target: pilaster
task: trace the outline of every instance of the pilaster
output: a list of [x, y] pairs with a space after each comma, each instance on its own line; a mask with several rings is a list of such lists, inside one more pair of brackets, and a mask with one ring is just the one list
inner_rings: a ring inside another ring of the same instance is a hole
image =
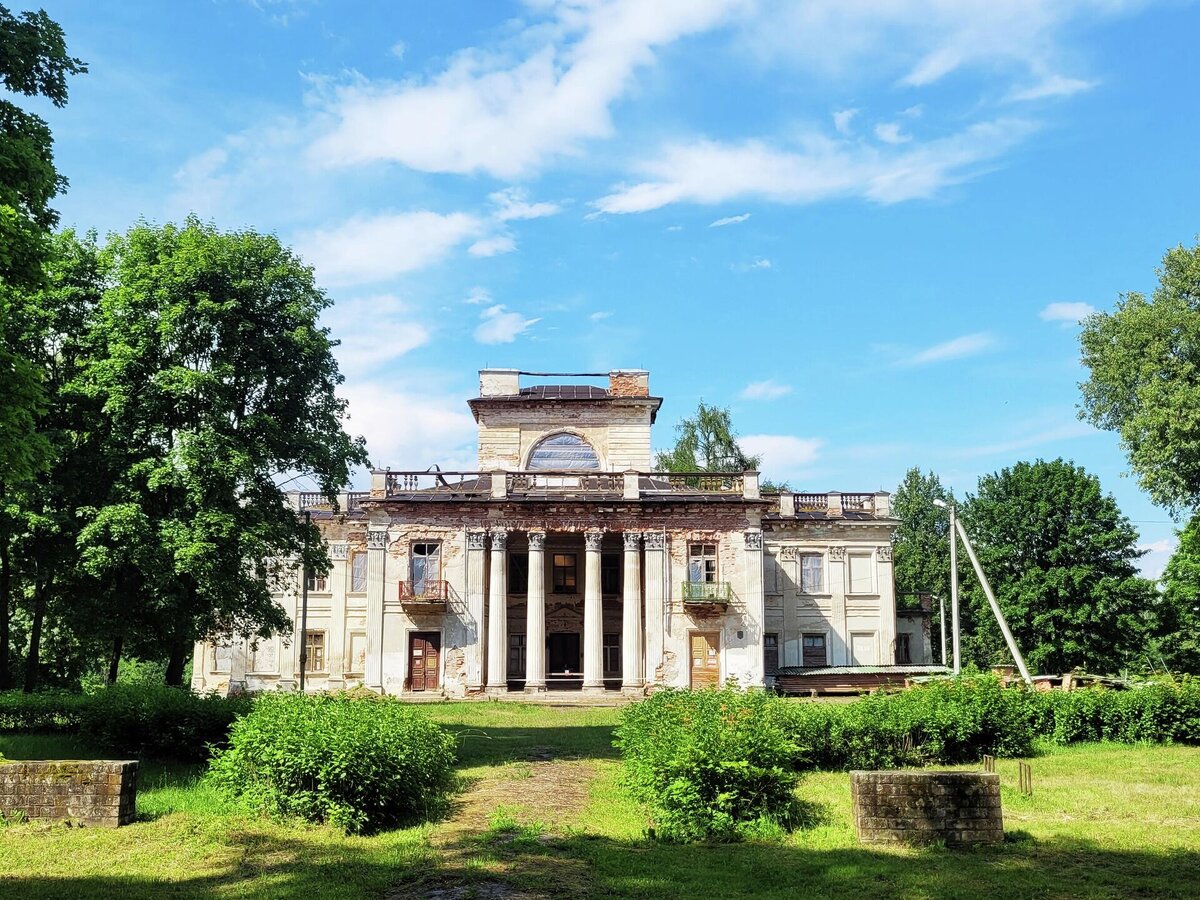
[[388, 535], [386, 529], [368, 529], [367, 542], [368, 565], [367, 578], [367, 606], [366, 610], [367, 646], [364, 677], [364, 687], [379, 693], [383, 693], [383, 633], [385, 590], [385, 566]]
[[486, 532], [480, 531], [467, 531], [466, 572], [466, 598], [469, 620], [467, 628], [469, 637], [465, 647], [467, 688], [470, 692], [482, 689], [484, 682], [487, 634], [485, 589], [487, 560], [486, 547]]
[[645, 592], [645, 625], [644, 640], [645, 660], [644, 679], [649, 684], [659, 683], [658, 671], [663, 659], [666, 599], [667, 595], [666, 560], [666, 535], [662, 532], [648, 532], [644, 534]]

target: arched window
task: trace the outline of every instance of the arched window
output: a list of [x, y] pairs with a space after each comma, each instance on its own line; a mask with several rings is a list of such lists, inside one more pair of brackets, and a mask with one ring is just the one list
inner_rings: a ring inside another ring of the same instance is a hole
[[560, 433], [544, 438], [534, 448], [529, 460], [528, 469], [600, 469], [599, 459], [594, 449], [582, 438], [574, 434]]

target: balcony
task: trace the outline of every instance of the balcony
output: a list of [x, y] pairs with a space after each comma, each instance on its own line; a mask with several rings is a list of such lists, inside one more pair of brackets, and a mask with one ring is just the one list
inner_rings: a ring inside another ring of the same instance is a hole
[[716, 616], [724, 613], [732, 599], [732, 590], [729, 582], [700, 582], [686, 581], [681, 584], [684, 609], [694, 616]]
[[402, 607], [411, 613], [426, 614], [445, 613], [450, 592], [448, 582], [444, 580], [428, 580], [422, 583], [403, 582], [399, 583], [399, 600]]

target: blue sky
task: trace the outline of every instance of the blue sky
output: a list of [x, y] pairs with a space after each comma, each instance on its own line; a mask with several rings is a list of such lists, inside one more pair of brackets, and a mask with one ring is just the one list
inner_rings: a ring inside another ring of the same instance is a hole
[[819, 0], [540, 0], [443, 4], [317, 0], [125, 0], [121, 3], [45, 2], [91, 71], [73, 82], [67, 108], [47, 111], [70, 189], [58, 202], [64, 225], [105, 231], [197, 213], [223, 227], [270, 230], [298, 249], [337, 303], [326, 319], [338, 338], [353, 432], [365, 434], [374, 463], [396, 467], [473, 466], [473, 424], [465, 405], [483, 365], [561, 372], [649, 367], [652, 391], [665, 397], [655, 444], [665, 446], [699, 399], [730, 406], [746, 446], [765, 455], [765, 473], [807, 490], [892, 489], [909, 465], [935, 470], [960, 494], [984, 474], [1021, 459], [1068, 457], [1097, 474], [1141, 530], [1148, 572], [1162, 567], [1174, 528], [1127, 476], [1116, 438], [1078, 422], [1077, 316], [1130, 290], [1150, 291], [1162, 252], [1200, 233], [1197, 5], [1109, 0]]

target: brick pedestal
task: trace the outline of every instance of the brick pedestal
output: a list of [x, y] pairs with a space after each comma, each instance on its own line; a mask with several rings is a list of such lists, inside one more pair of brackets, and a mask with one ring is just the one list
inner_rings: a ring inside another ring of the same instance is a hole
[[44, 760], [0, 763], [0, 810], [7, 816], [21, 814], [30, 819], [68, 820], [85, 825], [114, 827], [131, 823], [136, 815], [136, 793], [137, 761]]
[[851, 776], [854, 820], [858, 839], [863, 843], [931, 844], [941, 841], [948, 845], [961, 845], [1003, 842], [1003, 832], [999, 778], [996, 773], [904, 771], [852, 771]]

